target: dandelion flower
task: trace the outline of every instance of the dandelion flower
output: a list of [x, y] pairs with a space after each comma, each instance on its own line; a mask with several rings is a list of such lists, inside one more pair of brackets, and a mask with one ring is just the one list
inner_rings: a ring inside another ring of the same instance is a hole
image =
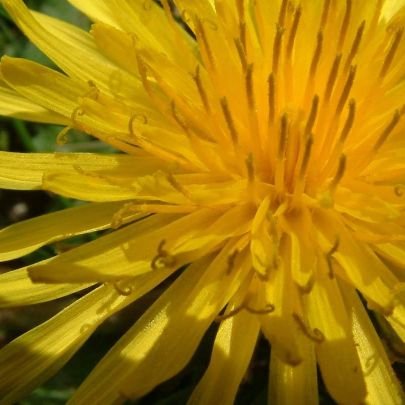
[[269, 402], [273, 404], [318, 404], [317, 369], [329, 393], [338, 404], [400, 404], [405, 400], [384, 348], [362, 304], [384, 317], [401, 342], [405, 342], [405, 121], [404, 116], [405, 74], [404, 7], [402, 1], [176, 0], [176, 14], [168, 2], [119, 0], [69, 1], [94, 21], [90, 33], [53, 18], [27, 9], [22, 0], [1, 0], [6, 10], [27, 37], [60, 68], [61, 73], [27, 60], [3, 56], [0, 68], [0, 112], [4, 115], [65, 126], [57, 140], [65, 141], [71, 128], [90, 134], [121, 152], [117, 154], [0, 152], [0, 184], [3, 188], [23, 190], [40, 189], [87, 202], [82, 205], [15, 224], [0, 232], [0, 259], [9, 261], [50, 243], [97, 230], [112, 229], [99, 238], [39, 263], [0, 275], [0, 303], [2, 307], [29, 305], [49, 301], [86, 289], [86, 294], [55, 316], [7, 345], [0, 352], [0, 391], [4, 404], [12, 403], [33, 390], [63, 366], [101, 323], [175, 273], [179, 276], [96, 366], [72, 397], [71, 404], [116, 403], [142, 396], [186, 366], [212, 322], [219, 324], [207, 370], [190, 397], [190, 404], [232, 404], [247, 369], [260, 333], [271, 343]]

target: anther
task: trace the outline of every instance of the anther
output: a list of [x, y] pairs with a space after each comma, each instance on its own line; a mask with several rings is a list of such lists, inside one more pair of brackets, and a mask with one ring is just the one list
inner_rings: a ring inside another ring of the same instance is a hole
[[301, 6], [298, 6], [296, 10], [295, 10], [293, 23], [291, 29], [287, 43], [287, 50], [286, 55], [287, 53], [287, 58], [290, 59], [292, 55], [295, 40], [302, 12]]
[[280, 159], [284, 156], [287, 143], [288, 129], [288, 117], [287, 113], [284, 113], [281, 118], [280, 125], [279, 137], [278, 154], [278, 158]]
[[179, 126], [184, 132], [188, 137], [190, 135], [189, 130], [187, 126], [180, 117], [177, 111], [176, 105], [174, 100], [172, 100], [171, 105], [171, 113], [174, 119]]
[[275, 306], [272, 304], [266, 304], [264, 308], [258, 308], [258, 309], [250, 307], [249, 305], [243, 305], [244, 309], [250, 313], [257, 315], [265, 315], [271, 313], [275, 311]]
[[325, 0], [320, 23], [320, 27], [321, 29], [324, 28], [327, 22], [328, 17], [330, 8], [330, 4], [331, 0]]
[[285, 22], [286, 14], [287, 12], [288, 0], [282, 0], [282, 3], [280, 7], [278, 21], [278, 25], [283, 26], [284, 26]]
[[152, 269], [157, 270], [166, 268], [174, 266], [176, 264], [176, 260], [175, 257], [170, 255], [164, 248], [165, 242], [167, 241], [163, 240], [158, 244], [157, 254], [152, 260], [151, 265]]
[[251, 152], [247, 157], [245, 161], [247, 172], [247, 176], [249, 183], [252, 183], [254, 180], [255, 174], [254, 167], [253, 156]]
[[238, 134], [236, 130], [234, 122], [230, 111], [228, 102], [225, 96], [220, 101], [221, 106], [224, 117], [228, 127], [229, 132], [231, 136], [233, 144], [236, 145], [238, 142]]
[[84, 109], [80, 106], [77, 106], [73, 111], [70, 118], [74, 126], [79, 126], [79, 123], [77, 122], [77, 118], [83, 116], [85, 113]]
[[240, 22], [245, 20], [245, 13], [244, 4], [244, 0], [237, 0], [236, 2], [237, 10]]
[[332, 261], [334, 253], [335, 254], [339, 247], [340, 241], [339, 237], [337, 237], [334, 243], [330, 249], [326, 254], [325, 256], [326, 258], [328, 269], [328, 275], [330, 279], [333, 279], [334, 277], [333, 266]]
[[339, 160], [338, 168], [334, 178], [333, 179], [330, 185], [330, 189], [333, 191], [334, 191], [341, 180], [342, 179], [346, 169], [347, 158], [346, 157], [344, 154], [342, 154]]
[[236, 249], [228, 256], [227, 261], [227, 267], [226, 274], [228, 274], [229, 275], [232, 271], [234, 269], [235, 263], [236, 258], [240, 252], [238, 249]]
[[73, 127], [67, 126], [61, 130], [58, 134], [56, 138], [56, 144], [60, 146], [65, 145], [68, 141], [68, 133], [72, 128]]
[[396, 31], [396, 33], [390, 49], [387, 54], [384, 60], [384, 62], [380, 72], [379, 77], [381, 79], [385, 76], [388, 71], [393, 60], [396, 52], [399, 46], [403, 33], [404, 29], [402, 28]]
[[398, 185], [394, 187], [394, 192], [397, 197], [401, 197], [404, 196], [404, 190], [405, 186], [403, 185]]
[[334, 85], [336, 81], [338, 74], [339, 67], [341, 60], [342, 56], [341, 54], [337, 54], [333, 63], [328, 79], [324, 95], [325, 101], [329, 101], [331, 95], [333, 90]]
[[197, 87], [200, 97], [207, 112], [210, 112], [210, 106], [208, 100], [208, 98], [206, 93], [202, 82], [201, 77], [200, 65], [197, 65], [195, 74], [193, 77]]
[[350, 21], [351, 12], [352, 8], [352, 0], [346, 0], [346, 8], [344, 17], [342, 22], [342, 26], [340, 30], [340, 34], [338, 44], [339, 51], [342, 47], [344, 43]]
[[356, 70], [357, 70], [356, 66], [351, 66], [350, 71], [345, 84], [336, 109], [336, 116], [340, 115], [341, 112], [347, 100], [354, 82], [354, 81], [356, 74]]
[[299, 177], [303, 179], [307, 170], [310, 158], [313, 142], [313, 137], [309, 136], [306, 141], [303, 158], [301, 165]]
[[364, 31], [365, 27], [365, 20], [363, 20], [358, 29], [348, 56], [346, 62], [344, 69], [346, 71], [348, 70], [359, 48]]
[[93, 99], [96, 100], [98, 99], [100, 91], [94, 81], [90, 80], [87, 82], [90, 88], [89, 92], [83, 97], [88, 97]]
[[217, 323], [219, 323], [225, 320], [229, 319], [238, 314], [238, 313], [244, 309], [244, 306], [242, 305], [237, 307], [225, 314], [216, 316], [214, 320]]
[[315, 49], [314, 54], [312, 58], [310, 69], [310, 78], [313, 78], [316, 74], [317, 69], [319, 62], [322, 50], [323, 44], [323, 35], [322, 31], [320, 31], [317, 36], [317, 43]]
[[293, 313], [293, 317], [304, 334], [310, 339], [316, 343], [322, 343], [325, 339], [324, 335], [323, 334], [318, 328], [313, 328], [315, 329], [311, 330], [300, 315], [296, 313]]
[[136, 133], [135, 132], [135, 122], [137, 122], [141, 124], [142, 125], [146, 125], [148, 121], [147, 117], [143, 114], [136, 113], [131, 116], [128, 122], [128, 131], [133, 137], [137, 137]]
[[304, 134], [307, 135], [311, 133], [312, 131], [313, 126], [315, 122], [317, 115], [319, 103], [319, 96], [315, 95], [313, 98], [310, 113], [308, 117], [306, 125]]
[[356, 104], [354, 99], [349, 100], [349, 112], [344, 126], [342, 130], [339, 138], [339, 142], [342, 144], [345, 142], [349, 134], [354, 122], [356, 110]]
[[245, 51], [243, 48], [243, 46], [240, 38], [235, 38], [234, 41], [238, 54], [242, 67], [243, 71], [245, 72], [247, 71], [247, 67], [248, 65], [246, 56]]
[[282, 37], [284, 33], [284, 29], [279, 23], [276, 27], [276, 33], [274, 38], [273, 49], [273, 62], [272, 66], [273, 72], [277, 75], [280, 59]]
[[204, 46], [209, 61], [212, 67], [216, 66], [215, 65], [213, 55], [206, 35], [205, 30], [201, 21], [199, 18], [196, 18], [196, 22], [195, 24], [196, 30], [196, 34], [201, 40]]
[[250, 64], [247, 69], [245, 76], [245, 82], [248, 105], [248, 106], [251, 111], [254, 110], [255, 106], [254, 94], [253, 81], [253, 64]]
[[400, 120], [401, 116], [400, 111], [396, 110], [390, 122], [379, 137], [378, 138], [373, 148], [375, 152], [376, 151], [385, 143], [389, 136], [395, 128]]
[[275, 74], [271, 73], [268, 78], [268, 94], [269, 114], [269, 123], [273, 123], [275, 118], [275, 80], [274, 75]]
[[239, 35], [242, 47], [242, 48], [246, 54], [247, 49], [246, 34], [246, 24], [243, 22], [239, 24]]
[[183, 195], [186, 199], [191, 200], [192, 200], [192, 198], [189, 192], [185, 188], [185, 187], [178, 182], [173, 175], [173, 174], [170, 173], [166, 175], [167, 180], [174, 189]]
[[112, 284], [114, 288], [117, 292], [120, 295], [125, 296], [129, 296], [133, 292], [133, 288], [130, 286], [126, 286], [122, 285], [118, 282], [116, 282]]

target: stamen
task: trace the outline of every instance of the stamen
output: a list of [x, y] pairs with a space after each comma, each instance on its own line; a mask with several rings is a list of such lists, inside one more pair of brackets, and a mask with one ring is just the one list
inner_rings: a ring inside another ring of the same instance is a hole
[[225, 119], [234, 145], [238, 144], [238, 134], [236, 130], [232, 116], [230, 111], [228, 102], [225, 96], [220, 101], [221, 106], [223, 114]]
[[334, 191], [341, 180], [342, 179], [346, 169], [346, 165], [347, 159], [345, 155], [343, 153], [340, 158], [337, 171], [335, 176], [330, 185], [330, 188], [333, 192]]
[[358, 29], [355, 37], [350, 51], [345, 64], [344, 70], [347, 71], [349, 68], [359, 48], [364, 31], [365, 27], [365, 20], [363, 20]]
[[317, 328], [313, 328], [315, 329], [311, 330], [300, 315], [294, 312], [292, 316], [297, 323], [303, 333], [310, 339], [316, 343], [322, 343], [325, 339], [324, 334]]
[[393, 60], [396, 52], [399, 46], [403, 34], [404, 28], [400, 28], [396, 33], [390, 49], [387, 54], [380, 72], [379, 77], [381, 79], [385, 76], [388, 71]]
[[295, 40], [302, 12], [301, 6], [298, 6], [294, 14], [294, 18], [290, 33], [287, 44], [287, 50], [286, 55], [287, 53], [287, 59], [291, 59], [292, 54]]
[[349, 112], [346, 121], [339, 138], [339, 142], [342, 144], [345, 142], [349, 134], [354, 122], [356, 110], [356, 103], [354, 99], [349, 100]]
[[357, 70], [356, 66], [352, 66], [345, 84], [340, 98], [337, 107], [336, 112], [336, 116], [340, 115], [341, 111], [342, 111], [345, 104], [349, 95], [354, 82], [354, 79], [356, 75], [356, 70]]
[[305, 127], [305, 131], [304, 134], [307, 135], [311, 133], [314, 124], [316, 119], [318, 110], [319, 102], [319, 96], [315, 95], [313, 99], [310, 113]]
[[268, 93], [269, 113], [269, 123], [273, 123], [275, 118], [275, 80], [274, 75], [275, 74], [271, 73], [268, 78]]
[[330, 279], [334, 279], [333, 264], [332, 262], [334, 253], [338, 250], [340, 242], [340, 240], [338, 236], [335, 241], [330, 250], [326, 253], [325, 257], [327, 262], [328, 270], [328, 275]]
[[324, 97], [326, 102], [329, 101], [331, 95], [333, 90], [333, 88], [337, 78], [339, 66], [341, 61], [342, 56], [341, 54], [337, 54], [336, 56], [330, 72], [325, 91]]
[[203, 103], [204, 107], [207, 112], [211, 111], [207, 95], [204, 88], [201, 78], [201, 76], [200, 65], [197, 65], [195, 74], [193, 78], [195, 82], [201, 99]]
[[158, 244], [157, 254], [153, 259], [151, 263], [151, 266], [153, 270], [157, 270], [166, 268], [174, 266], [176, 263], [176, 259], [175, 257], [170, 255], [165, 249], [164, 251], [164, 246], [166, 242], [167, 241], [163, 240]]
[[391, 133], [395, 128], [400, 120], [401, 116], [400, 110], [396, 110], [390, 122], [379, 137], [374, 146], [373, 149], [375, 152], [379, 150], [381, 146], [385, 143]]
[[132, 286], [129, 286], [121, 285], [120, 282], [114, 282], [116, 283], [112, 283], [112, 284], [114, 288], [118, 293], [119, 294], [123, 296], [130, 296], [133, 291], [133, 290]]
[[245, 76], [245, 83], [247, 96], [248, 106], [251, 111], [255, 109], [254, 89], [253, 88], [253, 64], [250, 64], [247, 69]]
[[346, 8], [344, 17], [342, 22], [342, 26], [340, 30], [340, 34], [338, 44], [338, 50], [342, 50], [341, 49], [344, 43], [350, 21], [351, 12], [352, 6], [352, 0], [346, 0]]

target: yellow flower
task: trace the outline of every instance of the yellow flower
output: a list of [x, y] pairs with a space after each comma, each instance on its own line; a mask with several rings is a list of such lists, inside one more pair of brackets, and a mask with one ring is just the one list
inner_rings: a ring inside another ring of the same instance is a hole
[[67, 126], [58, 139], [64, 141], [71, 127], [86, 132], [124, 153], [106, 155], [79, 153], [31, 154], [0, 152], [0, 186], [11, 189], [42, 189], [89, 203], [16, 224], [0, 231], [0, 260], [11, 260], [50, 243], [96, 230], [114, 229], [98, 239], [37, 264], [0, 275], [0, 303], [2, 307], [36, 304], [85, 290], [84, 296], [43, 324], [14, 340], [0, 351], [0, 391], [4, 404], [13, 403], [60, 369], [104, 320], [142, 296], [177, 271], [178, 277], [95, 368], [71, 399], [71, 404], [110, 404], [140, 397], [180, 371], [190, 359], [207, 329], [215, 320], [220, 323], [208, 369], [190, 397], [190, 404], [232, 404], [248, 366], [260, 332], [271, 344], [269, 399], [271, 404], [318, 404], [317, 364], [327, 390], [338, 404], [402, 404], [405, 398], [358, 293], [370, 309], [383, 315], [403, 343], [405, 339], [405, 128], [404, 111], [405, 80], [404, 1], [304, 0], [176, 0], [181, 22], [174, 17], [167, 0], [160, 6], [151, 0], [69, 0], [95, 22], [90, 33], [53, 18], [28, 10], [21, 0], [1, 0], [8, 13], [30, 40], [58, 65], [63, 74], [26, 60], [2, 57], [0, 83], [0, 114]]

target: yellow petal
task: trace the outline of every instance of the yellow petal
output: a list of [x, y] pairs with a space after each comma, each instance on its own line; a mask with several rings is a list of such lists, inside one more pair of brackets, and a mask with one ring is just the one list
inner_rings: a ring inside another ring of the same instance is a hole
[[210, 363], [207, 370], [190, 397], [188, 404], [193, 405], [202, 404], [200, 405], [210, 404], [233, 405], [236, 394], [248, 367], [253, 354], [259, 332], [259, 323], [256, 316], [251, 314], [246, 311], [242, 311], [233, 317], [222, 322], [216, 337]]
[[221, 234], [216, 238], [207, 238], [206, 230], [211, 231], [210, 225], [217, 219], [217, 213], [210, 209], [196, 211], [186, 216], [170, 215], [155, 215], [116, 231], [84, 245], [59, 255], [45, 264], [33, 265], [30, 269], [30, 275], [34, 280], [54, 283], [67, 282], [106, 281], [132, 277], [155, 270], [152, 268], [167, 265], [174, 270], [185, 264], [205, 255], [220, 246], [231, 234]]
[[[123, 205], [119, 203], [106, 203], [104, 204], [90, 204], [76, 207], [52, 213], [31, 219], [12, 225], [4, 229], [0, 230], [0, 261], [11, 260], [29, 253], [46, 244], [69, 238], [73, 236], [109, 228], [113, 221], [113, 217]], [[137, 219], [133, 213], [132, 219]]]
[[38, 283], [33, 283], [28, 274], [27, 267], [0, 274], [0, 307], [2, 308], [22, 306], [26, 306], [49, 301], [69, 295], [89, 287], [89, 284], [60, 284], [54, 285]]
[[159, 167], [158, 162], [152, 158], [135, 158], [130, 156], [115, 154], [109, 155], [105, 154], [75, 153], [55, 153], [51, 154], [33, 153], [22, 153], [0, 152], [0, 184], [2, 188], [22, 190], [28, 190], [41, 189], [43, 182], [43, 177], [45, 173], [59, 172], [65, 172], [73, 174], [77, 174], [88, 171], [93, 173], [107, 176], [115, 173], [119, 173], [120, 178], [124, 180], [129, 177], [137, 175], [136, 171], [139, 170], [138, 174], [141, 175], [149, 170], [153, 171]]
[[189, 360], [197, 347], [203, 335], [216, 315], [234, 294], [241, 284], [249, 267], [246, 257], [232, 275], [226, 274], [227, 260], [235, 246], [234, 242], [227, 245], [210, 265], [210, 258], [192, 264], [126, 334], [93, 371], [74, 395], [71, 401], [75, 404], [87, 404], [95, 400], [104, 403], [114, 403], [125, 398], [137, 398], [143, 395], [161, 382], [166, 380], [182, 369]]
[[0, 350], [0, 367], [1, 371], [0, 392], [2, 403], [12, 404], [36, 387], [40, 385], [61, 368], [80, 347], [101, 323], [113, 314], [148, 292], [168, 276], [169, 272], [165, 268], [134, 280], [130, 285], [123, 287], [128, 290], [124, 295], [120, 293], [120, 288], [109, 285], [104, 285], [86, 295], [49, 320], [16, 339]]
[[298, 311], [297, 305], [298, 293], [297, 288], [293, 283], [291, 277], [291, 262], [283, 244], [282, 250], [284, 254], [282, 258], [277, 258], [277, 267], [272, 269], [269, 273], [268, 278], [264, 284], [266, 302], [261, 305], [265, 306], [270, 305], [274, 306], [274, 311], [260, 317], [261, 322], [262, 332], [272, 345], [272, 351], [283, 361], [291, 365], [295, 366], [300, 363], [302, 359], [298, 343], [299, 338], [297, 325], [292, 315]]
[[109, 2], [108, 0], [94, 0], [90, 1], [74, 0], [68, 0], [72, 5], [88, 16], [91, 20], [103, 22], [115, 27], [118, 28], [120, 27], [118, 22], [113, 13], [111, 13]]
[[304, 336], [298, 339], [302, 361], [299, 365], [293, 366], [283, 361], [273, 351], [271, 354], [269, 380], [269, 404], [280, 405], [318, 405], [318, 395], [317, 376], [316, 359], [314, 347], [314, 343]]
[[332, 255], [344, 270], [344, 274], [353, 284], [371, 303], [375, 303], [382, 309], [388, 311], [392, 310], [393, 290], [397, 282], [397, 280], [387, 267], [376, 255], [369, 247], [358, 242], [340, 221], [331, 215], [321, 217], [319, 215], [317, 224], [320, 231], [318, 234], [318, 240], [325, 254], [338, 242], [336, 252]]
[[[110, 92], [109, 85], [112, 77], [119, 69], [115, 66], [97, 50], [89, 34], [72, 25], [53, 18], [36, 13], [31, 13], [21, 0], [3, 0], [3, 5], [7, 11], [20, 28], [31, 41], [63, 70], [72, 77], [83, 80], [85, 83], [90, 81], [94, 82], [104, 90]], [[134, 95], [133, 87], [139, 87], [139, 82], [124, 71], [119, 71], [123, 78], [128, 85], [120, 90], [126, 95]], [[84, 63], [77, 63], [77, 61], [87, 61]]]
[[1, 59], [0, 69], [5, 81], [19, 93], [42, 106], [66, 117], [70, 118], [73, 112], [78, 105], [79, 98], [83, 96], [89, 91], [89, 87], [84, 83], [70, 78], [49, 68], [27, 60], [7, 57], [6, 56]]
[[350, 289], [345, 285], [341, 290], [347, 306], [352, 308], [352, 327], [354, 340], [356, 345], [365, 379], [367, 391], [366, 404], [387, 404], [393, 405], [405, 403], [405, 396], [401, 386], [392, 368], [380, 338], [377, 334], [375, 329], [364, 307], [355, 291]]
[[324, 382], [329, 392], [337, 403], [363, 403], [366, 395], [366, 389], [359, 359], [352, 336], [349, 318], [336, 281], [329, 278], [326, 261], [323, 259], [319, 261], [322, 267], [312, 290], [308, 295], [306, 311], [312, 328], [323, 335], [322, 341], [318, 342], [316, 349], [318, 361]]
[[9, 87], [0, 79], [0, 115], [8, 116], [35, 122], [51, 123], [61, 125], [67, 125], [69, 121], [60, 115], [42, 107], [20, 95], [15, 91]]

